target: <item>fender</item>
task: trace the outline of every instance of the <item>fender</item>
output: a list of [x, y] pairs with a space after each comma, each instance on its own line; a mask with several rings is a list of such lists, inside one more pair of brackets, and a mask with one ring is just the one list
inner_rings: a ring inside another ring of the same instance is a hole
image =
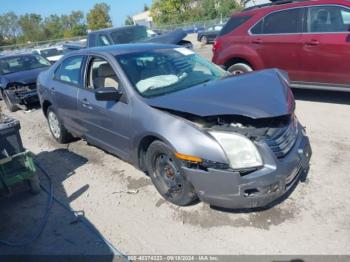
[[260, 70], [264, 68], [264, 64], [258, 53], [252, 48], [246, 45], [242, 44], [230, 44], [228, 47], [220, 49], [223, 51], [217, 52], [217, 57], [215, 57], [215, 63], [220, 65], [224, 65], [226, 69], [230, 64], [228, 63], [234, 59], [241, 59], [246, 61], [252, 66], [254, 70]]

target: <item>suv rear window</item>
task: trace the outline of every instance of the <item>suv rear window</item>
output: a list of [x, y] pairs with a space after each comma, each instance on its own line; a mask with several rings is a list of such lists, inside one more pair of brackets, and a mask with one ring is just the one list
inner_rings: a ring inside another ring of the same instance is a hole
[[252, 16], [233, 16], [226, 24], [222, 29], [219, 35], [222, 36], [227, 34], [231, 32], [247, 21]]

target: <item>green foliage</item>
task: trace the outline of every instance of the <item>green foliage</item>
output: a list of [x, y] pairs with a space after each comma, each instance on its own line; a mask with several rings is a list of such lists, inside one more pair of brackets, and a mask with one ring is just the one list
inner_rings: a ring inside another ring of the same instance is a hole
[[131, 16], [127, 16], [127, 17], [124, 23], [126, 25], [134, 25], [134, 22]]
[[108, 4], [104, 3], [98, 3], [91, 9], [87, 16], [88, 28], [92, 30], [96, 30], [111, 27], [112, 23], [110, 15], [109, 16], [110, 7]]
[[177, 24], [194, 21], [209, 20], [221, 17], [226, 17], [230, 15], [234, 10], [240, 8], [236, 1], [232, 0], [154, 0], [151, 8], [151, 12], [154, 22], [158, 25], [173, 24]]
[[18, 21], [19, 26], [22, 32], [24, 40], [27, 42], [40, 41], [45, 39], [45, 36], [44, 31], [41, 25], [42, 25], [42, 16], [34, 13], [29, 13], [31, 14], [26, 14], [21, 16]]

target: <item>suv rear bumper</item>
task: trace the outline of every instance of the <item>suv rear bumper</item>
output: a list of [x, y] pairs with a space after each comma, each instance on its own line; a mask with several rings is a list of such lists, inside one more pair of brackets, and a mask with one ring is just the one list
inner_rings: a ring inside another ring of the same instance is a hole
[[258, 145], [259, 149], [264, 160], [264, 166], [260, 169], [249, 174], [243, 176], [238, 172], [223, 170], [208, 169], [208, 171], [186, 168], [182, 168], [193, 185], [199, 197], [202, 201], [214, 206], [233, 209], [237, 209], [265, 207], [284, 195], [288, 193], [299, 180], [300, 176], [309, 169], [309, 163], [312, 153], [308, 137], [300, 130], [297, 140], [291, 151], [283, 159], [277, 159], [274, 154], [267, 145], [262, 144]]

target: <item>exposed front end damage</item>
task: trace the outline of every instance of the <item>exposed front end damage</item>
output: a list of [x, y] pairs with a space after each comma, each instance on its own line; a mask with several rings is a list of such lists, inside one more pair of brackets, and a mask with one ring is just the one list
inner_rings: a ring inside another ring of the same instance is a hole
[[37, 83], [24, 83], [26, 84], [15, 82], [13, 82], [8, 84], [6, 88], [3, 91], [4, 95], [12, 104], [22, 108], [25, 108], [33, 105], [38, 103], [39, 102], [37, 93], [36, 84]]
[[210, 135], [210, 132], [215, 131], [233, 133], [237, 133], [246, 137], [253, 142], [261, 155], [263, 164], [259, 167], [248, 169], [236, 169], [227, 164], [217, 163], [207, 163], [197, 164], [188, 162], [184, 162], [183, 170], [193, 185], [200, 199], [214, 206], [229, 208], [254, 208], [267, 206], [287, 193], [298, 182], [300, 177], [308, 171], [310, 158], [312, 153], [309, 141], [304, 129], [300, 124], [293, 113], [286, 115], [268, 118], [253, 119], [248, 117], [236, 115], [225, 115], [201, 117], [185, 113], [175, 111], [167, 110], [169, 113], [185, 119]]

